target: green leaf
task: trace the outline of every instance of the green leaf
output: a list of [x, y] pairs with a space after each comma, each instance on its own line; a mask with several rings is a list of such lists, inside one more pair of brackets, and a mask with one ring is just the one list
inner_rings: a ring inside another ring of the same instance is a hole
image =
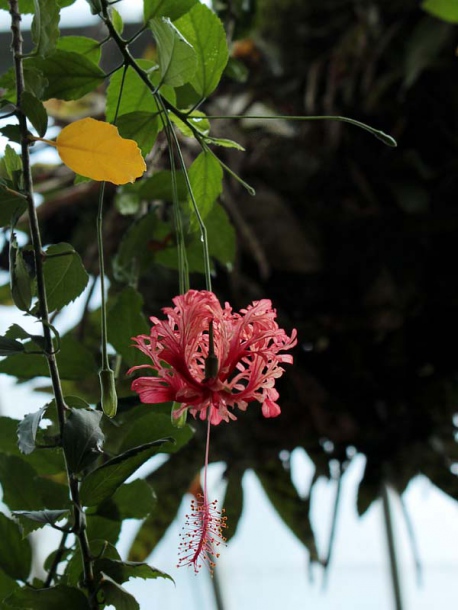
[[[110, 77], [110, 81], [107, 89], [106, 112], [107, 121], [113, 122], [115, 117], [121, 90], [121, 85], [123, 84], [121, 100], [119, 104], [118, 115], [119, 119], [123, 115], [135, 112], [142, 112], [151, 115], [156, 114], [159, 110], [150, 90], [137, 73], [129, 66], [124, 77], [124, 68], [119, 69]], [[137, 63], [145, 70], [149, 70], [155, 67], [155, 63], [143, 60], [141, 60]]]
[[439, 18], [451, 23], [458, 24], [458, 2], [455, 0], [426, 0], [422, 3], [421, 8], [435, 17]]
[[121, 35], [123, 31], [124, 27], [123, 21], [121, 16], [118, 11], [114, 8], [110, 8], [111, 19], [114, 27], [117, 33]]
[[84, 290], [89, 280], [89, 277], [83, 265], [79, 255], [70, 244], [64, 243], [49, 246], [45, 252], [45, 258], [43, 268], [45, 282], [47, 293], [47, 299], [49, 311], [58, 310], [76, 299]]
[[[209, 251], [210, 257], [215, 259], [229, 269], [231, 268], [235, 258], [236, 244], [236, 239], [235, 230], [231, 223], [225, 210], [220, 204], [216, 203], [213, 207], [211, 211], [205, 219], [205, 223], [209, 245]], [[203, 257], [202, 250], [202, 244], [197, 233], [191, 235], [192, 240], [187, 245], [186, 249], [189, 271], [204, 273]], [[174, 270], [178, 268], [178, 263], [175, 248], [167, 248], [157, 252], [154, 261]]]
[[[76, 585], [84, 578], [81, 557], [78, 549], [72, 556], [65, 567], [64, 574], [65, 581], [67, 584]], [[106, 557], [113, 559], [120, 559], [120, 556], [114, 545], [101, 538], [93, 539], [89, 538], [92, 555], [97, 558]]]
[[[119, 211], [124, 214], [132, 214], [137, 212], [142, 201], [152, 202], [154, 200], [159, 200], [173, 202], [174, 194], [173, 187], [172, 172], [168, 170], [162, 170], [156, 172], [151, 176], [133, 184], [123, 185], [118, 191], [116, 201], [116, 205]], [[175, 181], [178, 201], [186, 201], [188, 193], [184, 176], [183, 171], [175, 171]]]
[[17, 524], [0, 512], [0, 538], [2, 542], [0, 546], [0, 568], [9, 576], [14, 579], [25, 581], [29, 575], [32, 563], [32, 552], [29, 540], [24, 540]]
[[130, 277], [139, 277], [145, 269], [149, 268], [153, 258], [153, 254], [150, 245], [154, 239], [155, 231], [158, 221], [156, 213], [152, 210], [137, 221], [132, 224], [122, 239], [118, 253], [113, 264], [113, 268], [115, 276], [119, 281], [129, 281]]
[[214, 145], [226, 148], [232, 148], [237, 150], [244, 151], [244, 147], [238, 143], [232, 140], [224, 138], [218, 138], [207, 136], [204, 140], [206, 144]]
[[[57, 357], [61, 379], [81, 381], [83, 379], [87, 379], [97, 374], [97, 368], [92, 353], [79, 341], [74, 338], [70, 334], [61, 338], [60, 349]], [[22, 353], [9, 356], [0, 362], [0, 373], [5, 373], [23, 379], [27, 379], [39, 376], [48, 377], [49, 373], [45, 356], [37, 354], [30, 354]], [[27, 344], [25, 346], [27, 350]]]
[[0, 480], [2, 481], [3, 499], [10, 509], [29, 509], [34, 510], [42, 507], [37, 481], [37, 473], [30, 465], [21, 458], [13, 456], [0, 455]]
[[197, 57], [193, 48], [168, 18], [162, 17], [150, 20], [150, 27], [156, 40], [160, 71], [161, 71], [161, 82], [169, 85], [175, 87], [183, 85], [191, 80], [197, 68]]
[[8, 329], [5, 335], [6, 336], [10, 338], [18, 339], [22, 339], [23, 340], [28, 339], [32, 337], [30, 334], [17, 324], [12, 324]]
[[174, 89], [176, 96], [176, 102], [175, 107], [182, 109], [191, 109], [200, 105], [202, 99], [189, 82], [188, 83], [180, 87]]
[[186, 137], [194, 137], [194, 133], [189, 124], [196, 128], [201, 134], [207, 135], [210, 130], [210, 123], [206, 116], [203, 112], [197, 110], [186, 116], [188, 123], [185, 122], [172, 112], [168, 113], [171, 120]]
[[205, 220], [209, 242], [209, 252], [211, 257], [217, 260], [225, 267], [230, 270], [234, 262], [235, 258], [237, 241], [234, 227], [231, 223], [227, 213], [221, 205], [215, 204], [210, 213]]
[[14, 183], [16, 182], [16, 172], [22, 172], [22, 162], [21, 158], [15, 150], [11, 146], [7, 144], [4, 153], [3, 162], [7, 177]]
[[11, 295], [9, 283], [0, 286], [0, 304], [3, 305], [10, 306], [14, 305]]
[[44, 507], [61, 509], [68, 504], [68, 488], [49, 479], [40, 477], [32, 466], [21, 458], [14, 455], [4, 455], [0, 456], [0, 478], [2, 482], [3, 494], [3, 500], [11, 510], [40, 510]]
[[105, 79], [105, 75], [103, 71], [91, 61], [85, 57], [75, 52], [64, 51], [58, 49], [51, 55], [45, 58], [32, 58], [25, 61], [32, 67], [41, 72], [48, 82], [43, 95], [43, 99], [57, 98], [64, 100], [75, 100], [80, 98], [87, 93], [93, 90], [103, 83]]
[[196, 4], [197, 0], [144, 0], [144, 22], [146, 23], [151, 19], [157, 17], [167, 17], [172, 21], [174, 21], [180, 17]]
[[[153, 114], [159, 113], [162, 109], [158, 107], [151, 90], [138, 74], [129, 66], [125, 76], [121, 99], [118, 112], [118, 119], [123, 115], [138, 111]], [[116, 114], [121, 87], [123, 80], [124, 68], [120, 68], [111, 76], [109, 85], [107, 90], [106, 113], [107, 121], [113, 122]], [[147, 74], [153, 88], [159, 86], [160, 74], [157, 65], [153, 62], [146, 60], [138, 60], [137, 63]], [[175, 101], [175, 95], [174, 90], [165, 84], [161, 89], [161, 94], [173, 104]]]
[[[37, 98], [41, 99], [47, 84], [47, 80], [40, 71], [35, 68], [30, 62], [32, 60], [28, 59], [23, 61], [23, 66], [25, 90], [34, 94]], [[4, 90], [3, 99], [15, 104], [17, 99], [15, 73], [13, 68], [11, 68], [0, 77], [0, 85]]]
[[89, 404], [83, 399], [77, 396], [71, 395], [66, 395], [64, 398], [65, 402], [67, 406], [73, 409], [86, 409], [86, 410], [91, 408]]
[[43, 137], [47, 131], [48, 117], [47, 113], [41, 101], [28, 91], [24, 91], [21, 95], [21, 109], [36, 130], [39, 136]]
[[94, 506], [111, 496], [120, 485], [144, 463], [151, 457], [159, 452], [163, 444], [170, 442], [170, 439], [160, 439], [132, 449], [110, 460], [98, 468], [89, 473], [83, 480], [80, 491], [81, 499], [82, 504], [86, 506]]
[[[43, 476], [56, 474], [65, 471], [65, 467], [61, 450], [46, 449], [35, 452], [28, 457], [27, 464], [36, 470], [32, 472], [31, 476], [34, 477], [37, 469]], [[17, 442], [17, 429], [20, 421], [6, 417], [0, 417], [0, 453], [20, 457], [21, 455]], [[21, 509], [27, 507], [19, 505]]]
[[9, 337], [0, 336], [0, 356], [7, 356], [16, 353], [20, 353], [24, 351], [24, 345], [17, 340], [8, 338]]
[[38, 99], [42, 99], [48, 84], [48, 80], [45, 74], [44, 74], [38, 69], [35, 66], [28, 64], [29, 60], [25, 60], [23, 63], [24, 73], [25, 86], [25, 90], [26, 90], [35, 95]]
[[10, 225], [14, 217], [19, 218], [27, 209], [27, 200], [21, 194], [2, 185], [0, 185], [0, 227], [5, 227]]
[[20, 422], [18, 420], [3, 416], [0, 416], [0, 453], [20, 455], [19, 449], [17, 445], [17, 427]]
[[91, 9], [91, 13], [94, 15], [100, 14], [102, 11], [102, 4], [101, 0], [86, 0], [88, 3]]
[[174, 23], [185, 38], [193, 47], [197, 55], [197, 69], [190, 83], [199, 95], [204, 98], [211, 94], [218, 84], [228, 60], [228, 51], [225, 32], [222, 23], [213, 11], [202, 3], [196, 3], [191, 10]]
[[0, 128], [0, 133], [6, 138], [15, 143], [20, 144], [22, 136], [21, 137], [21, 132], [20, 128], [18, 124], [9, 124]]
[[101, 57], [101, 46], [100, 42], [92, 38], [81, 36], [61, 36], [57, 42], [57, 49], [64, 51], [76, 53], [83, 56], [94, 64], [98, 64]]
[[19, 424], [17, 432], [18, 440], [18, 446], [21, 452], [27, 455], [33, 452], [36, 447], [35, 443], [39, 425], [44, 414], [48, 407], [47, 404], [38, 411], [31, 414], [27, 414]]
[[[41, 350], [45, 349], [44, 339], [42, 335], [32, 335], [30, 334], [17, 324], [12, 324], [5, 333], [5, 337], [16, 340], [18, 339], [23, 340], [31, 340], [36, 347]], [[27, 345], [31, 345], [30, 341]], [[24, 350], [26, 345], [23, 345]]]
[[102, 579], [100, 583], [100, 587], [98, 595], [105, 604], [114, 606], [116, 610], [140, 610], [140, 606], [133, 596], [129, 593], [121, 586], [113, 580], [107, 575], [102, 572], [101, 575]]
[[121, 485], [114, 494], [95, 507], [88, 509], [87, 513], [118, 522], [121, 522], [126, 519], [143, 519], [151, 513], [156, 505], [157, 499], [151, 486], [142, 479], [137, 479], [132, 482]]
[[63, 510], [51, 510], [29, 511], [13, 511], [12, 513], [19, 522], [22, 530], [23, 537], [27, 536], [31, 532], [46, 525], [54, 525], [59, 521], [69, 516], [71, 514], [68, 508]]
[[[211, 210], [216, 200], [222, 192], [222, 186], [223, 172], [221, 166], [216, 158], [210, 152], [202, 151], [192, 164], [189, 170], [189, 177], [195, 201], [198, 207], [202, 219], [204, 220]], [[191, 229], [195, 230], [199, 227], [192, 202], [190, 200], [189, 205], [191, 217]]]
[[49, 0], [34, 0], [35, 10], [31, 28], [32, 39], [35, 45], [34, 52], [43, 57], [50, 54], [54, 50], [59, 35], [59, 31], [58, 27], [60, 18], [60, 9], [57, 2], [49, 2]]
[[[160, 200], [173, 202], [173, 179], [172, 172], [168, 170], [162, 170], [157, 172], [152, 176], [141, 181], [138, 192], [140, 197], [145, 200]], [[175, 176], [178, 201], [186, 201], [187, 197], [187, 191], [186, 182], [182, 171], [176, 171]]]
[[95, 571], [107, 575], [119, 584], [126, 582], [131, 578], [153, 579], [160, 578], [165, 578], [174, 582], [172, 578], [167, 574], [142, 562], [135, 562], [115, 560], [104, 557], [95, 561], [94, 568]]
[[101, 455], [104, 439], [104, 435], [100, 427], [100, 421], [102, 417], [102, 413], [98, 411], [83, 409], [72, 410], [65, 423], [62, 440], [68, 466], [71, 472], [75, 474], [79, 473], [92, 464]]
[[150, 152], [156, 140], [160, 125], [158, 117], [156, 114], [149, 112], [138, 111], [122, 115], [117, 119], [116, 125], [120, 134], [123, 138], [135, 140], [144, 156]]
[[28, 312], [31, 306], [32, 298], [34, 292], [33, 281], [31, 275], [24, 259], [23, 252], [19, 247], [14, 233], [11, 238], [9, 251], [10, 259], [10, 284], [11, 294], [16, 307], [22, 311]]
[[126, 363], [131, 367], [145, 362], [140, 351], [132, 347], [132, 337], [142, 334], [149, 334], [149, 327], [142, 312], [143, 304], [143, 299], [140, 293], [132, 287], [127, 286], [117, 297], [107, 314], [108, 334], [108, 338], [109, 342], [123, 358]]
[[143, 446], [152, 438], [158, 439], [168, 437], [172, 438], [175, 442], [163, 446], [160, 451], [162, 453], [174, 453], [190, 441], [193, 435], [192, 428], [188, 425], [181, 428], [176, 428], [171, 422], [170, 414], [159, 413], [155, 407], [148, 408], [146, 405], [140, 405], [137, 409], [137, 418], [128, 426], [123, 430], [122, 441], [120, 447], [120, 451], [127, 451], [138, 446]]
[[29, 587], [22, 588], [11, 595], [4, 602], [8, 607], [19, 608], [22, 610], [63, 610], [90, 610], [90, 606], [87, 598], [81, 590], [75, 587], [71, 587], [64, 585], [57, 585], [59, 586], [41, 589], [36, 589]]
[[[19, 589], [18, 583], [13, 579], [7, 575], [0, 569], [0, 600], [2, 600], [18, 589]], [[5, 605], [0, 605], [0, 608], [4, 609]]]
[[269, 499], [279, 516], [290, 529], [308, 550], [312, 561], [318, 561], [318, 555], [315, 542], [315, 538], [309, 518], [310, 502], [309, 498], [304, 499], [299, 496], [296, 489], [291, 480], [290, 472], [285, 469], [280, 461], [276, 460], [266, 464], [262, 467], [256, 468], [255, 472], [261, 484]]
[[138, 214], [141, 203], [138, 193], [138, 188], [141, 182], [135, 182], [137, 183], [123, 185], [117, 189], [115, 197], [115, 205], [117, 210], [120, 214], [125, 216]]
[[121, 532], [122, 522], [118, 519], [114, 519], [101, 517], [97, 515], [87, 515], [87, 534], [90, 541], [94, 539], [102, 539], [113, 545], [117, 544]]
[[116, 506], [121, 520], [128, 519], [142, 519], [146, 517], [151, 513], [156, 502], [156, 498], [153, 491], [152, 487], [142, 479], [138, 479], [128, 483], [124, 484], [119, 487], [114, 494], [111, 499]]

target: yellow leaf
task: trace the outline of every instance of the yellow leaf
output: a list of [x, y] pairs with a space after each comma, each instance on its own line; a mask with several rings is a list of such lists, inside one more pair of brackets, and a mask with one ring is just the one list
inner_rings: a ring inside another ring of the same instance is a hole
[[85, 118], [74, 122], [63, 128], [56, 140], [55, 144], [63, 163], [78, 174], [99, 181], [108, 181], [118, 185], [134, 182], [136, 178], [140, 177], [147, 168], [136, 142], [121, 137], [116, 127], [108, 123], [90, 118]]

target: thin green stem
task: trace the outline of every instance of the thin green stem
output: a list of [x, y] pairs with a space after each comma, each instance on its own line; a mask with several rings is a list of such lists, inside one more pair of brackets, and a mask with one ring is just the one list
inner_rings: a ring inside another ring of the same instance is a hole
[[189, 274], [184, 233], [183, 222], [178, 195], [175, 159], [173, 153], [171, 133], [173, 128], [169, 123], [165, 128], [166, 136], [169, 143], [168, 149], [171, 169], [172, 181], [173, 208], [174, 222], [177, 241], [179, 278], [179, 289], [181, 295], [189, 290]]
[[136, 32], [131, 38], [126, 41], [126, 45], [127, 43], [128, 45], [134, 42], [142, 33], [148, 29], [148, 27], [147, 25], [143, 25], [141, 29]]
[[181, 149], [176, 134], [172, 129], [171, 135], [175, 143], [177, 152], [187, 188], [197, 220], [199, 226], [203, 250], [204, 266], [204, 272], [207, 291], [212, 291], [211, 270], [211, 265], [209, 251], [207, 230], [200, 213], [197, 202], [195, 198], [189, 176]]
[[[110, 369], [107, 346], [108, 340], [106, 304], [105, 269], [103, 239], [103, 210], [105, 190], [105, 182], [101, 182], [99, 193], [98, 210], [96, 224], [98, 252], [100, 285], [101, 305], [101, 344], [102, 370], [106, 370]], [[125, 80], [127, 69], [125, 65], [122, 77], [118, 99], [113, 122], [115, 123], [119, 111]]]
[[172, 187], [173, 209], [174, 222], [177, 244], [179, 279], [179, 290], [180, 294], [184, 294], [190, 288], [188, 263], [187, 258], [182, 215], [178, 195], [175, 158], [173, 152], [173, 126], [165, 108], [162, 103], [162, 99], [159, 93], [152, 92], [155, 97], [158, 107], [162, 108], [160, 115], [167, 141], [172, 180]]
[[98, 210], [96, 224], [99, 267], [101, 306], [101, 345], [102, 369], [110, 369], [109, 364], [107, 346], [107, 327], [106, 304], [105, 270], [103, 243], [103, 210], [105, 187], [105, 182], [102, 182], [100, 186], [99, 193]]
[[376, 129], [362, 122], [347, 117], [330, 115], [316, 116], [286, 115], [211, 115], [206, 118], [212, 120], [239, 120], [246, 119], [263, 121], [264, 120], [276, 120], [299, 121], [331, 121], [348, 123], [367, 131], [388, 146], [393, 147], [397, 146], [396, 140], [384, 132]]
[[201, 145], [203, 149], [214, 156], [224, 170], [240, 184], [244, 187], [251, 196], [255, 196], [256, 192], [254, 188], [245, 181], [237, 174], [217, 156], [215, 152], [211, 149], [203, 142], [199, 140]]

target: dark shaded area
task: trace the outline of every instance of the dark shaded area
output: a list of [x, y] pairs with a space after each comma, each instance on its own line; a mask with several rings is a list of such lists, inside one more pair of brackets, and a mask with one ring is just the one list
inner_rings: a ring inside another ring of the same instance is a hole
[[[261, 423], [263, 434], [276, 436], [275, 449], [303, 446], [322, 471], [325, 463], [336, 458], [344, 467], [353, 447], [369, 459], [357, 503], [362, 513], [376, 496], [383, 481], [390, 481], [400, 492], [419, 471], [456, 499], [458, 491], [456, 477], [449, 472], [456, 455], [453, 418], [456, 409], [457, 355], [456, 351], [458, 290], [455, 270], [458, 254], [456, 196], [457, 127], [456, 121], [457, 71], [453, 27], [426, 15], [413, 3], [309, 2], [297, 3], [260, 2], [247, 56], [240, 57], [255, 72], [247, 113], [255, 100], [282, 114], [301, 115], [320, 114], [349, 116], [384, 130], [398, 139], [398, 149], [390, 149], [363, 131], [341, 123], [321, 122], [288, 124], [291, 135], [277, 135], [268, 121], [241, 135], [248, 151], [239, 168], [243, 178], [258, 190], [258, 199], [252, 200], [238, 184], [229, 188], [229, 207], [237, 206], [239, 225], [250, 230], [253, 239], [242, 239], [239, 270], [232, 282], [239, 302], [261, 295], [271, 297], [289, 324], [297, 327], [301, 341], [293, 371], [288, 371], [283, 381], [281, 421]], [[237, 95], [228, 84], [232, 102], [237, 102]], [[272, 437], [265, 444], [274, 452]]]

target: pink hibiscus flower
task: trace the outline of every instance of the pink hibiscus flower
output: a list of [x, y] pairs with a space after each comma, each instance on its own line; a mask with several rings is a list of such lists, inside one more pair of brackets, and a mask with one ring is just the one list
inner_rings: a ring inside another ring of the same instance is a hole
[[262, 412], [265, 417], [276, 417], [281, 413], [277, 401], [279, 396], [274, 383], [285, 372], [281, 364], [294, 362], [291, 355], [281, 353], [294, 347], [297, 342], [295, 329], [290, 337], [276, 323], [276, 313], [269, 299], [259, 300], [236, 314], [227, 302], [223, 309], [213, 292], [190, 290], [185, 294], [173, 298], [174, 307], [164, 307], [165, 321], [151, 316], [152, 327], [150, 335], [141, 335], [133, 338], [136, 347], [152, 359], [152, 363], [131, 368], [129, 373], [141, 369], [153, 369], [158, 375], [136, 378], [132, 384], [132, 389], [138, 393], [143, 403], [160, 403], [173, 401], [182, 405], [173, 412], [177, 419], [187, 408], [193, 416], [216, 424], [236, 418], [233, 409], [245, 410], [250, 402], [257, 401], [262, 405]]

